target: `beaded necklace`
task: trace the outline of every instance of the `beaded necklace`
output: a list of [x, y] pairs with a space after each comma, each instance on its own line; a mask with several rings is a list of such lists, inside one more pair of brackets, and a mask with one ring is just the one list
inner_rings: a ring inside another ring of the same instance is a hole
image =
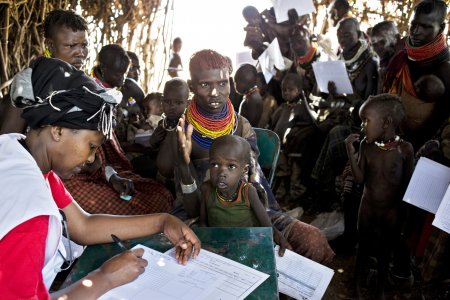
[[434, 40], [423, 46], [417, 47], [412, 46], [409, 38], [406, 39], [405, 46], [408, 58], [414, 61], [422, 61], [434, 56], [438, 54], [447, 49], [446, 36], [442, 33], [436, 36]]
[[253, 94], [260, 91], [259, 90], [259, 89], [257, 85], [255, 85], [255, 86], [251, 88], [244, 93], [245, 97], [247, 97], [247, 98], [251, 96]]
[[[165, 130], [169, 132], [172, 131], [176, 130], [177, 127], [179, 123], [179, 120], [168, 120], [167, 116], [164, 113], [161, 115], [162, 119], [162, 126]], [[171, 124], [168, 124], [169, 123]]]
[[313, 43], [307, 53], [303, 56], [298, 57], [297, 59], [297, 63], [300, 65], [304, 65], [311, 62], [315, 55], [317, 50], [317, 45], [314, 43]]
[[393, 146], [391, 145], [400, 141], [400, 138], [397, 134], [394, 138], [389, 140], [385, 142], [380, 142], [374, 141], [374, 144], [380, 149], [386, 151], [395, 149], [389, 146]]
[[213, 140], [218, 137], [230, 134], [233, 134], [236, 129], [237, 122], [235, 113], [230, 99], [227, 100], [227, 104], [225, 105], [220, 113], [213, 114], [208, 112], [202, 111], [200, 107], [197, 106], [195, 99], [192, 99], [188, 107], [186, 115], [187, 122], [193, 126], [194, 130], [191, 137], [201, 146], [208, 149], [211, 145]]
[[[230, 198], [232, 199], [228, 199], [226, 198], [222, 195], [220, 193], [217, 189], [216, 187], [216, 195], [219, 200], [223, 202], [232, 202], [236, 200], [238, 191]], [[239, 192], [239, 189], [238, 190]]]

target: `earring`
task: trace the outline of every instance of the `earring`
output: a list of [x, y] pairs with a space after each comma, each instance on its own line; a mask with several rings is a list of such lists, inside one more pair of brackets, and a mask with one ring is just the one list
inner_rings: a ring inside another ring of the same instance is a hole
[[52, 54], [48, 48], [49, 47], [45, 47], [44, 52], [44, 54], [43, 55], [48, 58], [51, 58], [52, 56]]

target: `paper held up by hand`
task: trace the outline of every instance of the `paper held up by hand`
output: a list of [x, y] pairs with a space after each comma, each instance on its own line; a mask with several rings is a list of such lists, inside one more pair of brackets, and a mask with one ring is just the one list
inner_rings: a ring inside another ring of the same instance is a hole
[[255, 61], [251, 55], [251, 51], [249, 50], [245, 50], [247, 51], [241, 51], [236, 53], [236, 66], [237, 68], [243, 64], [250, 64], [255, 66], [257, 62], [256, 59]]
[[337, 60], [336, 61], [332, 61], [314, 62], [312, 65], [318, 87], [321, 92], [328, 93], [328, 82], [333, 81], [336, 86], [336, 94], [353, 94], [352, 86], [346, 69], [343, 61]]
[[312, 0], [272, 0], [274, 10], [277, 23], [280, 23], [288, 20], [288, 11], [291, 9], [295, 9], [299, 17], [300, 16], [305, 15], [310, 13], [315, 12], [315, 8], [314, 4]]
[[267, 84], [270, 80], [276, 74], [277, 70], [282, 70], [286, 69], [286, 65], [279, 46], [277, 38], [275, 38], [266, 49], [259, 57], [258, 60], [260, 64], [262, 72], [264, 76]]

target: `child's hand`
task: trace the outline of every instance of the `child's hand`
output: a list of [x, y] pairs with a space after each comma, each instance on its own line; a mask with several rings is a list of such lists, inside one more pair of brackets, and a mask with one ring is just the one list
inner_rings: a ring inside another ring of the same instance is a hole
[[177, 129], [179, 150], [180, 158], [185, 162], [183, 163], [189, 164], [190, 162], [190, 156], [192, 149], [192, 138], [191, 140], [193, 129], [193, 125], [189, 124], [186, 131], [185, 128], [185, 119], [184, 115], [180, 118], [179, 123], [179, 125], [177, 125]]
[[113, 189], [121, 195], [133, 195], [135, 192], [133, 181], [129, 179], [121, 177], [116, 174], [115, 174], [110, 177], [110, 182], [112, 185]]
[[355, 155], [356, 151], [355, 146], [354, 148], [354, 143], [360, 141], [360, 135], [356, 133], [352, 134], [350, 134], [345, 140], [346, 147], [349, 158], [351, 159], [351, 156]]
[[292, 247], [280, 231], [274, 227], [272, 227], [273, 231], [273, 236], [275, 244], [279, 245], [279, 256], [281, 256], [281, 258], [284, 254], [286, 249], [292, 250]]

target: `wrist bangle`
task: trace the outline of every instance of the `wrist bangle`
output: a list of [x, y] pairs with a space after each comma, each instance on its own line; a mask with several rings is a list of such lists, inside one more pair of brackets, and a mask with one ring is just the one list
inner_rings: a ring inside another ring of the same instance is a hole
[[117, 172], [110, 166], [105, 166], [105, 178], [107, 182], [109, 182], [112, 175], [117, 174]]
[[181, 182], [180, 181], [181, 189], [183, 194], [189, 194], [194, 192], [197, 188], [196, 181], [194, 180], [192, 184], [190, 184], [186, 185]]

